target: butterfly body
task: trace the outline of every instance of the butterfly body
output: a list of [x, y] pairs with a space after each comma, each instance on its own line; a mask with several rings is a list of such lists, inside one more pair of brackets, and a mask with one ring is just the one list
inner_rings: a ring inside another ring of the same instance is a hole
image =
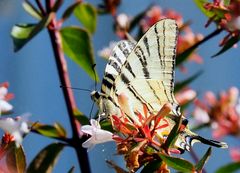
[[[118, 99], [121, 94], [126, 95], [129, 99], [132, 108], [134, 112], [139, 112], [144, 115], [143, 105], [145, 104], [150, 114], [157, 114], [165, 104], [170, 103], [172, 108], [168, 117], [165, 117], [167, 121], [171, 124], [169, 133], [176, 123], [176, 119], [181, 115], [179, 106], [174, 96], [174, 74], [178, 28], [176, 22], [170, 19], [163, 19], [158, 22], [149, 29], [137, 43], [134, 43], [130, 41], [120, 41], [113, 49], [106, 67], [104, 77], [102, 83], [101, 92], [93, 91], [91, 95], [93, 99], [98, 104], [100, 115], [104, 115], [106, 117], [110, 117], [113, 115], [121, 116], [123, 112], [126, 116], [131, 118], [129, 111], [124, 112]], [[180, 133], [175, 145], [183, 150], [189, 150], [192, 144], [197, 141], [201, 141], [207, 144], [219, 147], [226, 147], [227, 144], [205, 139], [192, 132], [187, 128]], [[185, 124], [183, 125], [187, 126], [187, 123], [183, 117]]]

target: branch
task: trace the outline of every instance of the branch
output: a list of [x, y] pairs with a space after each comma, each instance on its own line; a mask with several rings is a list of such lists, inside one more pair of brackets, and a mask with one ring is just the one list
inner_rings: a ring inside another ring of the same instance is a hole
[[[77, 108], [75, 100], [73, 94], [72, 90], [70, 90], [66, 88], [62, 88], [62, 89], [66, 104], [69, 118], [71, 125], [73, 137], [72, 138], [74, 142], [73, 141], [73, 146], [76, 152], [78, 159], [79, 165], [81, 169], [81, 172], [86, 173], [90, 173], [91, 171], [87, 152], [86, 151], [81, 145], [83, 142], [83, 140], [79, 138], [79, 135], [77, 125], [77, 121], [75, 120], [74, 113]], [[57, 28], [57, 21], [55, 16], [50, 23], [48, 28], [48, 32], [50, 37], [51, 42], [54, 53], [56, 63], [59, 77], [60, 81], [60, 85], [65, 86], [71, 87], [71, 83], [69, 77], [66, 60], [65, 60], [63, 51], [62, 46], [61, 37], [59, 31], [53, 28]], [[54, 0], [46, 0], [47, 13], [50, 13], [52, 8], [54, 4]]]

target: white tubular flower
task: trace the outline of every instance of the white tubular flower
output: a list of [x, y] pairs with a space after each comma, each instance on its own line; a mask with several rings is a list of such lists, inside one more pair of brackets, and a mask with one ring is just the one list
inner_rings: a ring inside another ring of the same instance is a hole
[[99, 122], [94, 119], [91, 119], [90, 122], [91, 125], [85, 125], [81, 127], [81, 131], [84, 133], [91, 135], [91, 137], [81, 145], [85, 148], [88, 148], [88, 151], [93, 148], [96, 144], [104, 143], [109, 141], [113, 141], [112, 136], [113, 138], [113, 134], [111, 132], [101, 129]]
[[23, 135], [29, 132], [28, 126], [27, 124], [27, 120], [30, 115], [28, 114], [26, 114], [24, 115], [20, 117], [20, 116], [15, 119], [7, 117], [8, 118], [0, 118], [0, 128], [2, 128], [5, 132], [9, 133], [14, 137], [14, 141], [15, 141], [17, 146], [19, 146], [22, 142], [23, 139]]
[[122, 13], [118, 15], [116, 19], [118, 24], [121, 28], [128, 28], [130, 24], [130, 20], [128, 16], [126, 14]]
[[0, 100], [0, 115], [5, 112], [8, 112], [12, 110], [13, 108], [13, 106], [6, 101], [4, 100]]
[[1, 86], [0, 89], [0, 116], [3, 112], [4, 113], [11, 111], [13, 108], [13, 106], [6, 101], [6, 98], [8, 94], [8, 90], [5, 86]]

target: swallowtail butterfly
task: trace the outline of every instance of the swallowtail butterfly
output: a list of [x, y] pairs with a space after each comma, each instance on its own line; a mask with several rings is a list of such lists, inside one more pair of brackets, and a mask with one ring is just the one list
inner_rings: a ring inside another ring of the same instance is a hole
[[[121, 111], [121, 107], [118, 103], [118, 97], [122, 92], [130, 98], [134, 109], [140, 112], [142, 111], [142, 105], [145, 104], [151, 113], [156, 114], [164, 104], [169, 103], [171, 104], [173, 108], [168, 119], [172, 123], [172, 127], [175, 125], [176, 117], [180, 116], [180, 108], [174, 96], [174, 72], [176, 53], [176, 48], [178, 32], [178, 28], [176, 22], [171, 19], [163, 19], [158, 22], [147, 31], [137, 43], [125, 40], [118, 42], [112, 51], [105, 69], [105, 74], [102, 81], [101, 92], [93, 91], [91, 95], [94, 101], [98, 104], [99, 108], [100, 114], [108, 117], [112, 115], [120, 115]], [[217, 147], [227, 148], [227, 144], [225, 143], [203, 138], [187, 129], [180, 133], [175, 145], [179, 147], [182, 151], [189, 150], [194, 142], [200, 142]], [[187, 126], [187, 119], [184, 118], [183, 124]]]

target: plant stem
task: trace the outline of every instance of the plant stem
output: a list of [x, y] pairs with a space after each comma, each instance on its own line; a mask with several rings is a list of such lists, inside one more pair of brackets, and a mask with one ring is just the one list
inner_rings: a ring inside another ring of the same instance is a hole
[[185, 61], [194, 50], [195, 49], [202, 44], [210, 39], [214, 37], [223, 31], [223, 29], [222, 28], [218, 29], [217, 29], [208, 35], [204, 37], [205, 38], [200, 41], [196, 43], [187, 49], [183, 52], [181, 54], [177, 55], [176, 61], [176, 65], [179, 65]]
[[[192, 148], [190, 151], [190, 154], [196, 164], [199, 162], [199, 159], [197, 155]], [[203, 173], [207, 173], [205, 169], [203, 167], [202, 172]]]
[[40, 10], [42, 14], [43, 15], [47, 14], [46, 13], [41, 2], [38, 0], [36, 0], [36, 3]]
[[[71, 125], [72, 131], [72, 135], [73, 135], [72, 139], [74, 142], [73, 146], [75, 150], [77, 155], [80, 168], [82, 173], [90, 173], [91, 171], [87, 152], [86, 151], [81, 145], [83, 141], [79, 137], [79, 135], [77, 125], [77, 121], [75, 120], [74, 113], [77, 109], [76, 103], [74, 97], [72, 90], [66, 89], [68, 88], [63, 87], [62, 89], [66, 104], [69, 118]], [[71, 87], [71, 84], [67, 68], [67, 64], [64, 55], [62, 47], [61, 38], [59, 31], [52, 28], [57, 28], [57, 21], [55, 17], [54, 17], [50, 23], [48, 29], [49, 34], [53, 49], [56, 63], [59, 77], [60, 79], [60, 85], [65, 86]], [[49, 14], [54, 3], [54, 0], [46, 0], [47, 12]]]
[[197, 47], [210, 39], [219, 34], [224, 30], [221, 28], [219, 29], [217, 29], [208, 35], [204, 37], [205, 38], [195, 44], [189, 48], [187, 49], [193, 49], [197, 48]]

